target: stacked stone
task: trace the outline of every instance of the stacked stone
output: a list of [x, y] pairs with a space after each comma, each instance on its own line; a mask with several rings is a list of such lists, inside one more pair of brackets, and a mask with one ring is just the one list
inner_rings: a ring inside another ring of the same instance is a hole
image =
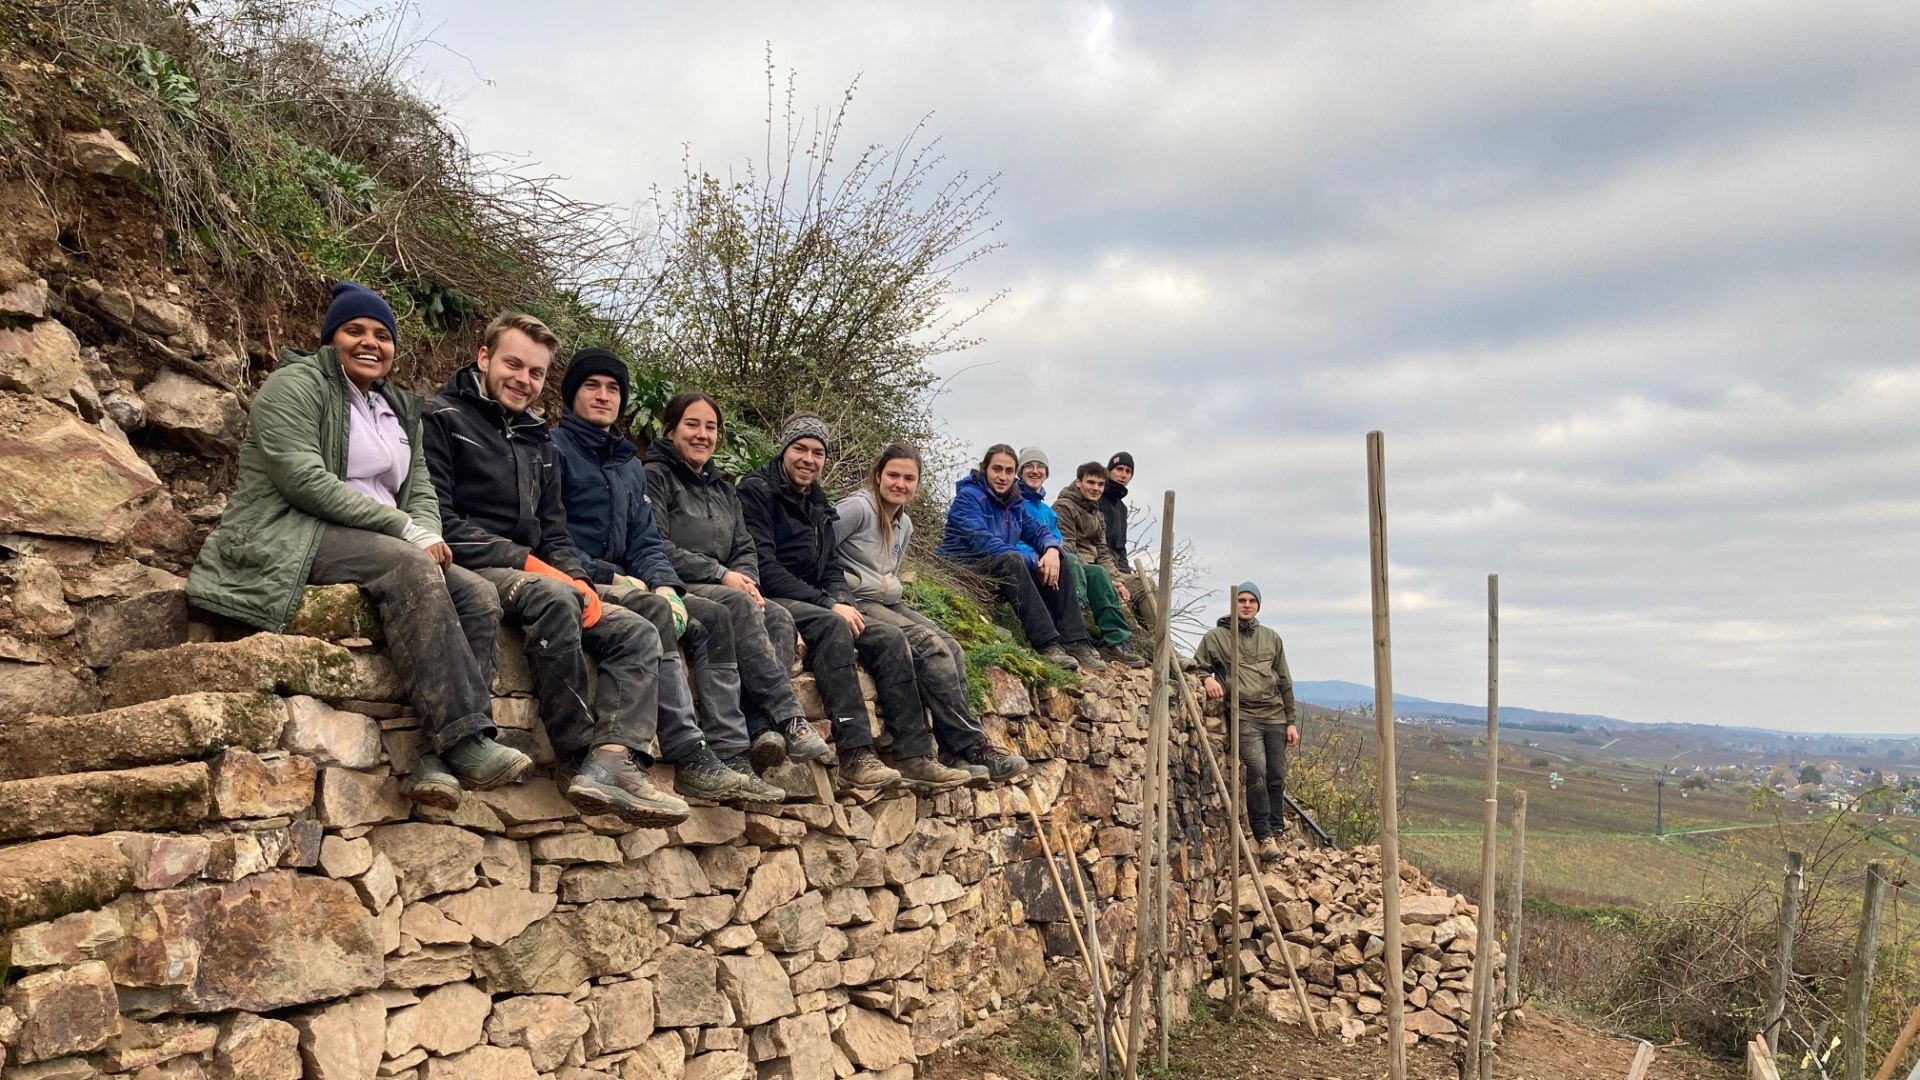
[[[1382, 876], [1377, 846], [1349, 852], [1298, 849], [1276, 865], [1240, 878], [1237, 906], [1223, 898], [1209, 913], [1224, 939], [1236, 915], [1243, 922], [1241, 966], [1251, 998], [1281, 1021], [1302, 1023], [1281, 948], [1288, 948], [1324, 1027], [1334, 1027], [1345, 1040], [1385, 1035]], [[1415, 868], [1403, 863], [1400, 875], [1405, 1027], [1408, 1045], [1423, 1041], [1452, 1044], [1464, 1042], [1470, 1018], [1472, 968], [1477, 940], [1477, 906], [1427, 881]], [[1493, 951], [1494, 999], [1502, 995], [1504, 956], [1496, 941]], [[1217, 1000], [1226, 996], [1223, 949], [1222, 978], [1209, 983], [1208, 993]], [[1263, 889], [1280, 927], [1269, 926], [1256, 889]]]

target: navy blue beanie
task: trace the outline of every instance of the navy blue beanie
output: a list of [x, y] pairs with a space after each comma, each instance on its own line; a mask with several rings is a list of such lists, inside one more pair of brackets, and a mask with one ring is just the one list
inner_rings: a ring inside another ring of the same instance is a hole
[[376, 292], [356, 282], [342, 280], [333, 285], [333, 298], [326, 311], [321, 323], [320, 345], [329, 345], [336, 331], [343, 325], [357, 318], [370, 318], [382, 323], [393, 337], [397, 339], [396, 319], [390, 305]]
[[630, 394], [630, 377], [627, 367], [613, 351], [599, 346], [580, 350], [569, 360], [562, 384], [562, 403], [567, 410], [573, 410], [573, 402], [581, 386], [588, 377], [595, 375], [609, 376], [617, 382], [621, 396], [621, 415], [625, 414], [625, 406]]

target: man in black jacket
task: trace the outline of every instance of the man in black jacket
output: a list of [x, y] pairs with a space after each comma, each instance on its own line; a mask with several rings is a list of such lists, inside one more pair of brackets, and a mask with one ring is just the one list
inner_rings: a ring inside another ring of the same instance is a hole
[[[454, 372], [429, 404], [422, 422], [425, 453], [442, 513], [443, 534], [457, 562], [494, 584], [507, 616], [521, 624], [544, 722], [556, 750], [576, 760], [565, 795], [585, 813], [611, 812], [636, 825], [674, 825], [687, 819], [687, 803], [651, 783], [649, 748], [658, 733], [664, 757], [677, 764], [676, 787], [719, 799], [731, 795], [739, 779], [707, 749], [691, 711], [661, 710], [658, 689], [663, 644], [649, 621], [621, 607], [602, 607], [587, 565], [568, 535], [550, 434], [532, 405], [541, 391], [557, 339], [539, 319], [508, 312], [490, 323], [476, 361]], [[589, 689], [587, 655], [600, 662], [597, 694]]]
[[1124, 585], [1127, 593], [1126, 609], [1137, 626], [1136, 638], [1151, 643], [1157, 641], [1153, 611], [1153, 594], [1144, 575], [1133, 566], [1128, 547], [1129, 511], [1125, 501], [1135, 468], [1134, 458], [1128, 451], [1120, 451], [1112, 455], [1107, 466], [1107, 482], [1098, 506], [1106, 524], [1106, 539], [1118, 570], [1114, 580]]
[[[836, 553], [835, 513], [818, 481], [829, 445], [827, 425], [811, 414], [796, 414], [783, 425], [777, 457], [741, 481], [738, 488], [745, 521], [758, 549], [761, 593], [788, 611], [807, 646], [807, 662], [832, 720], [834, 740], [841, 753], [840, 778], [853, 787], [889, 786], [903, 779], [921, 790], [940, 790], [968, 782], [970, 772], [946, 767], [935, 757], [908, 643], [900, 629], [864, 618], [855, 606]], [[892, 740], [897, 768], [887, 768], [873, 755], [871, 727], [855, 669], [855, 654], [875, 681], [877, 704]]]

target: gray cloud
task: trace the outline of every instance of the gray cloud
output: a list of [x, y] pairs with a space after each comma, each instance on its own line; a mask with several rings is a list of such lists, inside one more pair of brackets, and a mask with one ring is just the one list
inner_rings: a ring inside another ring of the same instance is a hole
[[892, 142], [927, 112], [953, 167], [1001, 176], [1004, 249], [968, 272], [975, 294], [1011, 290], [976, 326], [986, 343], [942, 367], [955, 376], [939, 407], [957, 441], [1043, 443], [1061, 470], [1124, 445], [1142, 460], [1136, 504], [1178, 490], [1178, 524], [1218, 579], [1259, 578], [1300, 677], [1370, 678], [1362, 432], [1388, 431], [1397, 685], [1408, 692], [1472, 701], [1483, 691], [1484, 573], [1503, 573], [1505, 701], [1639, 719], [1920, 731], [1920, 366], [1915, 360], [1920, 264], [1920, 10], [1904, 3], [1289, 6], [1245, 4], [734, 5], [697, 14], [669, 5], [554, 4], [530, 22], [523, 7], [489, 1], [424, 6], [441, 48], [420, 54], [478, 149], [529, 155], [589, 198], [628, 203], [677, 178], [682, 153], [720, 170], [764, 148], [764, 42], [800, 74], [798, 102], [826, 105], [859, 73], [852, 137]]

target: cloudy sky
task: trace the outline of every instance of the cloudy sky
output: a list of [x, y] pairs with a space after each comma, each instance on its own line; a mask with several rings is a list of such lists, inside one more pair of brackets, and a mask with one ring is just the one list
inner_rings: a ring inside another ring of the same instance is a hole
[[1178, 491], [1178, 526], [1219, 581], [1259, 580], [1298, 677], [1371, 681], [1363, 433], [1387, 432], [1396, 686], [1405, 693], [1472, 702], [1484, 699], [1485, 573], [1503, 575], [1503, 701], [1626, 718], [1920, 733], [1920, 7], [1909, 3], [1323, 3], [621, 4], [426, 0], [419, 17], [436, 41], [418, 59], [476, 148], [536, 160], [582, 198], [629, 204], [676, 180], [683, 152], [714, 171], [744, 162], [764, 146], [765, 47], [797, 74], [800, 104], [830, 106], [858, 75], [850, 138], [893, 143], [927, 113], [953, 167], [999, 178], [1000, 250], [974, 267], [968, 286], [1008, 295], [974, 326], [986, 341], [942, 370], [959, 372], [939, 407], [955, 439], [1042, 444], [1057, 472], [1124, 446], [1140, 459], [1135, 506]]

